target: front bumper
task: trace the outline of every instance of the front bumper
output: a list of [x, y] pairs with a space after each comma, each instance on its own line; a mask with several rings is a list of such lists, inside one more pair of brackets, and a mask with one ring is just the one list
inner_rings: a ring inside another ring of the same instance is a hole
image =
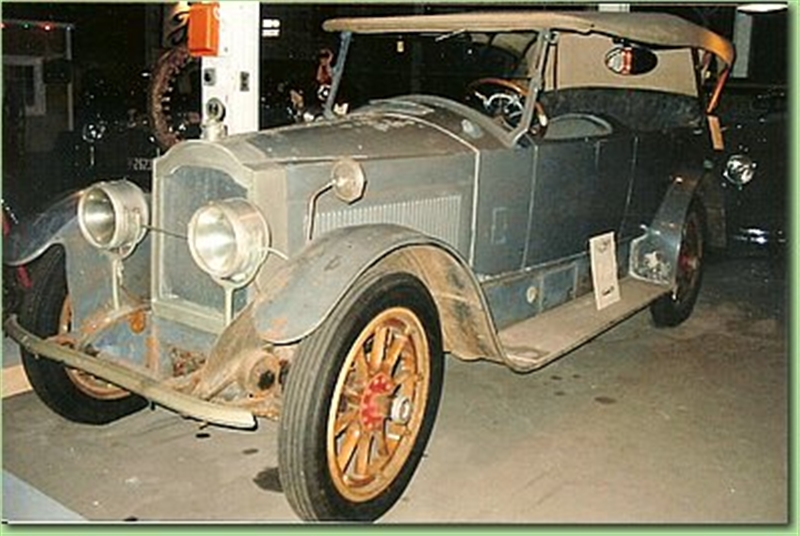
[[32, 353], [64, 364], [101, 378], [122, 388], [183, 415], [205, 422], [237, 428], [248, 429], [256, 428], [256, 419], [251, 412], [243, 409], [210, 402], [178, 391], [146, 375], [123, 366], [115, 362], [90, 355], [39, 337], [28, 331], [19, 324], [16, 316], [12, 315], [4, 323], [5, 332], [22, 346]]

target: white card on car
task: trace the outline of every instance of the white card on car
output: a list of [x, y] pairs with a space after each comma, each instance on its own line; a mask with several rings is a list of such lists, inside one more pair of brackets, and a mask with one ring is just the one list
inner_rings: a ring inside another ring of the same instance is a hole
[[613, 231], [593, 237], [589, 241], [592, 277], [596, 304], [598, 311], [616, 302], [621, 299], [617, 274], [616, 252], [614, 235]]

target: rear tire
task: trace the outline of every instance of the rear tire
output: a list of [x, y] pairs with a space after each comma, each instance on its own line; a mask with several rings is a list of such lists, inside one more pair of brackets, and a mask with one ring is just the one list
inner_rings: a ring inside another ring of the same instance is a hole
[[[61, 363], [31, 353], [21, 347], [22, 364], [30, 383], [39, 398], [52, 410], [71, 421], [88, 424], [105, 424], [140, 410], [147, 406], [146, 400], [92, 376], [70, 368]], [[71, 312], [66, 284], [64, 251], [58, 246], [47, 251], [34, 265], [31, 276], [33, 286], [25, 296], [19, 314], [19, 323], [37, 336], [45, 338], [65, 332], [69, 327]]]
[[301, 343], [288, 375], [279, 435], [279, 467], [281, 483], [291, 505], [300, 517], [307, 520], [332, 520], [371, 521], [382, 515], [398, 500], [412, 478], [431, 433], [439, 402], [443, 379], [443, 355], [439, 321], [433, 299], [420, 281], [407, 273], [362, 278], [349, 292], [319, 329]]
[[673, 327], [682, 323], [691, 315], [699, 293], [702, 281], [704, 268], [704, 244], [705, 230], [702, 207], [700, 201], [694, 200], [689, 207], [683, 226], [676, 278], [677, 282], [674, 290], [655, 301], [650, 307], [651, 316], [655, 325], [659, 327]]

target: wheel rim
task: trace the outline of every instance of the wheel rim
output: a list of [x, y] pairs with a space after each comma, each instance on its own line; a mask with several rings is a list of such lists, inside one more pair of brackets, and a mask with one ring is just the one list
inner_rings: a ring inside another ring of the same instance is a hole
[[[128, 392], [118, 387], [81, 370], [65, 367], [65, 371], [68, 377], [79, 390], [92, 397], [103, 400], [113, 400], [122, 398], [128, 395]], [[66, 335], [70, 330], [72, 318], [71, 300], [68, 296], [64, 302], [59, 316], [58, 329], [58, 336]]]
[[395, 480], [411, 454], [424, 418], [428, 397], [430, 373], [430, 347], [424, 328], [416, 315], [406, 308], [391, 308], [376, 316], [361, 332], [349, 351], [335, 385], [328, 418], [327, 437], [327, 456], [329, 471], [336, 489], [349, 501], [363, 502], [378, 496]]
[[702, 260], [702, 250], [701, 235], [698, 228], [698, 223], [696, 217], [690, 216], [687, 220], [683, 235], [678, 259], [677, 282], [676, 290], [674, 294], [675, 301], [681, 302], [690, 295], [697, 284], [700, 272], [700, 268]]

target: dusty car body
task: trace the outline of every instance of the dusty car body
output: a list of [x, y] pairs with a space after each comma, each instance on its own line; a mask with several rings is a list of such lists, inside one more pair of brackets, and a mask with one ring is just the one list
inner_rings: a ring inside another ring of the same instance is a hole
[[[688, 318], [699, 290], [705, 242], [719, 240], [721, 196], [712, 141], [719, 133], [708, 118], [722, 84], [706, 103], [699, 82], [703, 56], [714, 55], [724, 70], [733, 60], [731, 44], [713, 33], [672, 16], [593, 13], [507, 12], [330, 20], [323, 28], [343, 35], [324, 120], [220, 139], [183, 141], [155, 161], [151, 197], [125, 182], [100, 183], [61, 203], [6, 241], [6, 263], [33, 263], [37, 284], [18, 318], [6, 321], [6, 330], [22, 344], [24, 363], [34, 389], [50, 407], [73, 421], [105, 423], [143, 407], [148, 400], [203, 422], [250, 429], [259, 417], [278, 418], [281, 483], [293, 508], [302, 519], [375, 519], [392, 506], [409, 483], [433, 426], [442, 384], [444, 352], [463, 360], [488, 359], [520, 372], [538, 369], [649, 304], [656, 325], [675, 325]], [[392, 49], [401, 54], [396, 35], [429, 39], [422, 47], [451, 43], [468, 52], [501, 48], [517, 60], [475, 68], [482, 78], [464, 89], [462, 102], [436, 95], [389, 96], [339, 116], [332, 112], [348, 68], [348, 51], [370, 35], [393, 36]]]

